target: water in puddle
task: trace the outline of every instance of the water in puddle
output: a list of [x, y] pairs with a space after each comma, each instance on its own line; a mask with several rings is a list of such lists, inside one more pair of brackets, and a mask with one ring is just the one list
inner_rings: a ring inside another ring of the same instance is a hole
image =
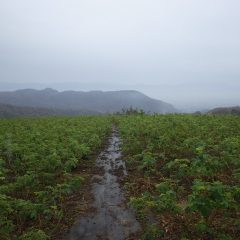
[[98, 167], [103, 169], [103, 175], [95, 175], [93, 180], [92, 191], [95, 200], [93, 206], [96, 210], [94, 213], [82, 218], [77, 221], [70, 231], [69, 235], [66, 238], [66, 240], [93, 240], [97, 239], [108, 240], [125, 240], [140, 230], [140, 226], [131, 210], [127, 208], [123, 194], [118, 182], [118, 177], [116, 174], [116, 170], [120, 176], [119, 170], [121, 173], [122, 177], [127, 175], [127, 172], [124, 161], [121, 160], [120, 141], [117, 130], [113, 129], [113, 132], [109, 142], [107, 149], [102, 152], [99, 156], [96, 163]]

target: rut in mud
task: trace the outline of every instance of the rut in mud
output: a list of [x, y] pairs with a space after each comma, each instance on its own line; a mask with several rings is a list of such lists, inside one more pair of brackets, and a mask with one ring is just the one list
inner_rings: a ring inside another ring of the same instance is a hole
[[85, 217], [79, 219], [74, 225], [65, 239], [68, 240], [93, 240], [97, 239], [112, 240], [119, 240], [134, 239], [130, 237], [140, 230], [140, 226], [131, 210], [127, 208], [122, 190], [121, 189], [118, 182], [118, 176], [125, 177], [127, 173], [125, 162], [121, 160], [120, 139], [117, 131], [114, 127], [111, 138], [110, 136], [108, 147], [99, 156], [96, 162], [97, 167], [104, 170], [103, 171], [102, 175], [94, 175], [92, 187], [92, 191], [94, 198], [93, 207], [97, 210]]

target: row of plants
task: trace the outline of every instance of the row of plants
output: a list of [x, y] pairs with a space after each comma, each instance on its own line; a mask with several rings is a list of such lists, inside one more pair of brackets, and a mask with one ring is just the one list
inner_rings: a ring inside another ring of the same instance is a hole
[[64, 204], [68, 196], [79, 190], [85, 181], [84, 176], [73, 171], [79, 166], [90, 160], [91, 155], [99, 149], [111, 129], [110, 119], [106, 117], [52, 117], [50, 118], [26, 119], [0, 120], [0, 238], [3, 240], [26, 240], [30, 239], [43, 240], [49, 239], [55, 229], [51, 229], [53, 225], [59, 225], [64, 216]]
[[210, 116], [204, 115], [200, 116], [186, 115], [155, 115], [151, 116], [137, 115], [116, 117], [115, 120], [119, 126], [123, 143], [122, 147], [124, 155], [130, 174], [124, 185], [129, 195], [130, 205], [134, 208], [143, 224], [143, 239], [215, 239], [224, 240], [239, 239], [240, 233], [240, 118], [235, 116]]

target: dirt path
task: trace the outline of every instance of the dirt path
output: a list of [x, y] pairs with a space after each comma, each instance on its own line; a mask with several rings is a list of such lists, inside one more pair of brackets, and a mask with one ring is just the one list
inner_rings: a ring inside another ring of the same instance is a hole
[[108, 147], [100, 154], [96, 162], [97, 167], [102, 170], [102, 175], [94, 175], [92, 187], [92, 191], [94, 198], [93, 207], [97, 210], [93, 213], [91, 213], [87, 216], [79, 219], [72, 228], [65, 240], [93, 240], [97, 239], [108, 240], [118, 240], [135, 239], [131, 237], [140, 230], [140, 226], [135, 217], [132, 211], [127, 208], [123, 194], [118, 182], [118, 176], [123, 177], [127, 175], [127, 172], [124, 161], [121, 160], [120, 141], [117, 130], [114, 127], [112, 135], [109, 139]]

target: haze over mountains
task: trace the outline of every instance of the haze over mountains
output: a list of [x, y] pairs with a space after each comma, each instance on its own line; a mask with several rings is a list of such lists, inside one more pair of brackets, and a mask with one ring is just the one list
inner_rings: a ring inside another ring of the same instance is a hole
[[[158, 100], [149, 97], [140, 92], [132, 90], [122, 91], [107, 91], [109, 92], [97, 91], [84, 92], [80, 91], [66, 91], [60, 92], [53, 89], [47, 88], [43, 90], [26, 89], [9, 92], [0, 92], [0, 102], [5, 109], [9, 109], [10, 105], [28, 108], [27, 112], [31, 112], [31, 108], [43, 108], [39, 111], [48, 115], [55, 111], [56, 115], [75, 115], [99, 113], [112, 113], [121, 111], [122, 109], [133, 108], [143, 109], [145, 112], [154, 113], [172, 113], [177, 111], [171, 104]], [[20, 112], [23, 111], [23, 109], [19, 109]], [[48, 111], [47, 109], [53, 109]]]
[[223, 115], [230, 114], [239, 115], [240, 117], [240, 106], [235, 106], [233, 107], [221, 107], [215, 108], [209, 111], [208, 114], [212, 114]]

